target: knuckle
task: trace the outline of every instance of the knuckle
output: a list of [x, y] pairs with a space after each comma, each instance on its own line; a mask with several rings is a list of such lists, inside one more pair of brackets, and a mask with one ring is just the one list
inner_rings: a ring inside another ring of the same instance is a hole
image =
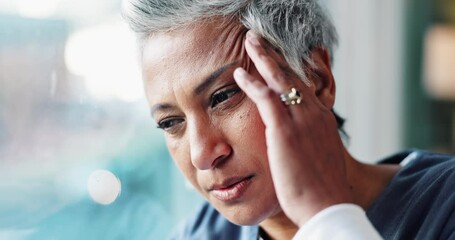
[[268, 66], [272, 64], [273, 63], [271, 58], [269, 58], [271, 57], [265, 54], [259, 54], [258, 56], [261, 61], [266, 65]]
[[272, 72], [271, 77], [277, 82], [281, 83], [285, 82], [285, 75], [280, 71], [275, 70], [275, 71]]

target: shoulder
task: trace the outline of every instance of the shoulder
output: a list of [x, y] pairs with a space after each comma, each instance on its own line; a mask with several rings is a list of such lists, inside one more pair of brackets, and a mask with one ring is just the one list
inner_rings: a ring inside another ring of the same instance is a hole
[[[417, 150], [410, 150], [398, 153], [380, 161], [380, 163], [399, 164], [403, 167], [393, 178], [390, 185], [396, 187], [397, 184], [404, 185], [407, 183], [414, 185], [419, 184], [424, 185], [429, 184], [433, 181], [438, 181], [451, 176], [449, 175], [455, 174], [455, 156], [446, 154]], [[449, 182], [454, 179], [449, 178]]]
[[[403, 167], [393, 178], [386, 189], [367, 212], [369, 218], [385, 238], [392, 238], [397, 237], [400, 239], [429, 238], [433, 239], [443, 236], [445, 232], [453, 231], [452, 216], [455, 209], [455, 191], [453, 191], [455, 184], [455, 160], [454, 156], [417, 150], [401, 156]], [[425, 234], [424, 236], [418, 234]]]
[[219, 240], [228, 239], [254, 239], [249, 236], [257, 236], [258, 226], [240, 226], [230, 222], [208, 203], [204, 202], [191, 217], [185, 220], [177, 229], [174, 233], [171, 239], [221, 239]]
[[406, 158], [407, 163], [404, 164], [404, 170], [409, 168], [417, 170], [421, 169], [426, 170], [435, 168], [439, 168], [443, 166], [453, 166], [455, 163], [455, 156], [447, 154], [430, 152], [428, 151], [416, 150], [409, 153]]
[[451, 187], [454, 182], [455, 184], [455, 157], [451, 155], [422, 151], [414, 151], [407, 156], [404, 160], [404, 166], [396, 175], [392, 182], [399, 185], [405, 186], [409, 185], [421, 187], [428, 190], [437, 191], [443, 190], [447, 185]]
[[399, 200], [405, 201], [409, 204], [423, 198], [429, 198], [433, 201], [437, 199], [440, 194], [447, 198], [447, 194], [455, 194], [453, 187], [455, 183], [455, 156], [444, 154], [417, 150], [401, 156], [402, 160], [400, 164], [403, 165], [402, 169], [395, 175], [384, 192], [382, 193], [381, 197], [393, 201]]

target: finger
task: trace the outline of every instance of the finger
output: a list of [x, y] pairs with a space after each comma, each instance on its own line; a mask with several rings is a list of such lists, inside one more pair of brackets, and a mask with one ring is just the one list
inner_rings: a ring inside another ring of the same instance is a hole
[[290, 120], [290, 115], [283, 106], [276, 92], [271, 89], [265, 84], [262, 82], [257, 80], [251, 75], [242, 68], [237, 68], [234, 72], [234, 78], [239, 86], [245, 93], [256, 105], [263, 121], [266, 127], [276, 128], [282, 126]]
[[278, 52], [264, 39], [253, 32], [249, 31], [246, 38], [245, 47], [248, 54], [255, 65], [258, 71], [270, 87], [279, 93], [289, 91], [293, 87], [297, 86], [301, 89], [302, 82], [292, 69], [284, 58], [283, 55]]
[[252, 41], [253, 45], [257, 45], [262, 48], [262, 51], [264, 51], [266, 55], [270, 56], [278, 65], [280, 68], [284, 68], [281, 70], [285, 70], [287, 63], [286, 59], [284, 58], [283, 54], [281, 54], [279, 49], [275, 47], [269, 42], [265, 39], [255, 33], [251, 30], [247, 32], [246, 39], [248, 41]]
[[311, 90], [292, 69], [282, 55], [272, 48], [267, 41], [250, 30], [247, 34], [245, 45], [246, 50], [251, 59], [254, 63], [258, 71], [270, 87], [277, 92], [280, 93], [289, 91], [291, 87], [295, 87], [304, 92]]
[[[288, 106], [290, 112], [296, 120], [301, 120], [305, 117], [304, 114], [306, 108], [313, 103], [311, 88], [302, 81], [297, 74], [295, 74], [286, 61], [281, 57], [273, 57], [273, 55], [280, 55], [267, 44], [266, 40], [257, 35], [253, 32], [249, 31], [246, 38], [245, 47], [250, 58], [253, 62], [257, 70], [269, 87], [273, 89], [277, 93], [286, 95], [290, 93], [292, 88], [296, 88], [299, 93], [301, 100], [299, 106], [301, 107], [291, 106], [293, 105]], [[271, 54], [272, 51], [276, 54]]]
[[257, 70], [264, 79], [269, 87], [273, 89], [275, 92], [280, 93], [288, 89], [292, 85], [288, 79], [286, 75], [282, 70], [277, 62], [266, 50], [261, 43], [262, 39], [250, 31], [249, 31], [247, 35], [247, 39], [245, 43], [245, 47], [248, 54], [255, 65]]

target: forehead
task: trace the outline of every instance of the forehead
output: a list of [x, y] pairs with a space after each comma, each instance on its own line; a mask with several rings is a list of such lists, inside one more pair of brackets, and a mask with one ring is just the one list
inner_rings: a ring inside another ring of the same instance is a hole
[[182, 88], [190, 87], [181, 85], [194, 84], [197, 79], [201, 79], [210, 74], [215, 70], [229, 63], [237, 61], [243, 57], [243, 38], [246, 30], [241, 24], [217, 22], [197, 24], [170, 32], [160, 33], [155, 34], [148, 39], [144, 45], [142, 63], [143, 74], [147, 95], [149, 102], [153, 96], [158, 96], [158, 93], [164, 93], [179, 84]]

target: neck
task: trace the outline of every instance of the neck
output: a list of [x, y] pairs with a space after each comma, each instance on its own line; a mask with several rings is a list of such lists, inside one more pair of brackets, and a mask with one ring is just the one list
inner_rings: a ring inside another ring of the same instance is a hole
[[298, 229], [298, 228], [282, 211], [277, 214], [267, 219], [260, 223], [260, 226], [268, 236], [272, 239], [281, 239], [285, 240], [288, 239], [290, 240], [296, 233]]
[[345, 158], [348, 181], [352, 189], [353, 203], [358, 205], [366, 211], [374, 201], [382, 192], [386, 187], [392, 178], [400, 168], [400, 166], [388, 164], [380, 165], [366, 164], [356, 160], [345, 150]]

